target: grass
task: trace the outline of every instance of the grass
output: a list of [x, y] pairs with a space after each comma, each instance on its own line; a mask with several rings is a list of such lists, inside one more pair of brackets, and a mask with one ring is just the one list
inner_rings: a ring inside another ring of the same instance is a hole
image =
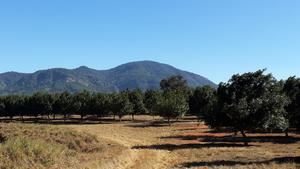
[[0, 169], [21, 169], [44, 168], [63, 168], [68, 167], [72, 168], [77, 163], [77, 157], [81, 155], [96, 152], [100, 152], [102, 149], [101, 145], [94, 135], [77, 132], [70, 129], [47, 125], [20, 124], [10, 123], [2, 123], [0, 126], [0, 132], [2, 136], [2, 143], [0, 143]]
[[239, 133], [236, 137], [233, 132], [225, 131], [215, 131], [202, 124], [198, 126], [193, 117], [188, 117], [173, 123], [169, 126], [159, 120], [155, 121], [149, 116], [137, 116], [135, 121], [130, 121], [129, 115], [123, 122], [113, 121], [106, 121], [101, 124], [70, 124], [60, 125], [38, 124], [10, 123], [4, 123], [0, 124], [0, 132], [4, 136], [0, 137], [0, 169], [28, 169], [43, 168], [58, 169], [62, 168], [91, 169], [122, 169], [126, 168], [137, 169], [177, 169], [188, 168], [211, 169], [219, 168], [224, 169], [296, 169], [300, 168], [300, 133], [291, 132], [289, 138], [284, 137], [284, 133], [246, 133], [250, 141], [249, 146], [244, 146], [242, 137]]
[[66, 164], [71, 161], [66, 157], [74, 156], [71, 151], [69, 151], [63, 146], [58, 145], [54, 144], [50, 144], [39, 140], [34, 140], [23, 137], [19, 137], [7, 140], [4, 145], [3, 144], [0, 148], [1, 155], [0, 153], [0, 168], [48, 168], [60, 162], [62, 157], [64, 159], [64, 163]]
[[152, 169], [179, 169], [186, 168], [213, 169], [217, 168], [226, 169], [282, 169], [296, 169], [300, 168], [300, 135], [296, 133], [290, 133], [290, 138], [285, 138], [285, 133], [247, 133], [250, 140], [249, 146], [244, 146], [242, 137], [239, 133], [236, 137], [233, 132], [223, 131], [215, 131], [202, 124], [198, 126], [195, 119], [188, 117], [172, 124], [172, 126], [165, 125], [165, 123], [155, 122], [151, 122], [152, 117], [136, 116], [136, 122], [125, 121], [107, 124], [83, 125], [71, 125], [67, 126], [77, 130], [97, 135], [100, 137], [106, 138], [124, 145], [132, 150], [125, 158], [130, 155], [134, 157], [133, 159], [127, 159], [128, 168], [138, 169], [143, 168]]

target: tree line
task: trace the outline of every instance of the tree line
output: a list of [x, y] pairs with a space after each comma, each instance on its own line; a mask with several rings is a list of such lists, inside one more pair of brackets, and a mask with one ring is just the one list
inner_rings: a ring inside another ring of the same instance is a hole
[[98, 93], [85, 91], [74, 93], [65, 92], [61, 93], [54, 93], [38, 92], [31, 95], [22, 95], [18, 94], [14, 95], [6, 95], [0, 97], [0, 118], [8, 118], [13, 119], [17, 116], [24, 121], [24, 117], [32, 117], [38, 120], [38, 117], [47, 117], [48, 120], [56, 119], [57, 116], [63, 116], [65, 121], [73, 115], [79, 115], [81, 120], [84, 121], [86, 116], [95, 116], [100, 121], [102, 117], [112, 116], [117, 117], [121, 120], [126, 115], [131, 115], [133, 121], [136, 114], [137, 115], [149, 115], [165, 117], [169, 122], [171, 118], [182, 117], [188, 110], [188, 96], [183, 93], [188, 90], [186, 81], [180, 76], [173, 76], [169, 78], [161, 81], [161, 90], [148, 90], [144, 92], [138, 89], [136, 90], [127, 90], [117, 93]]
[[231, 79], [225, 83], [220, 83], [217, 88], [206, 86], [194, 88], [189, 88], [186, 81], [180, 76], [172, 76], [161, 81], [160, 84], [161, 90], [148, 90], [144, 92], [140, 90], [135, 90], [131, 91], [127, 90], [117, 93], [93, 93], [86, 91], [75, 93], [71, 93], [65, 92], [52, 94], [48, 93], [38, 92], [32, 95], [8, 95], [0, 97], [0, 117], [8, 117], [12, 119], [17, 116], [21, 118], [30, 116], [31, 117], [46, 116], [50, 119], [55, 119], [55, 116], [59, 115], [67, 119], [72, 115], [79, 115], [83, 121], [89, 115], [96, 116], [100, 121], [102, 117], [110, 116], [117, 117], [121, 120], [124, 115], [131, 115], [133, 120], [135, 115], [144, 114], [163, 117], [168, 120], [182, 117], [187, 113], [197, 116], [199, 120], [203, 120], [210, 127], [218, 129], [223, 127], [230, 128], [236, 132], [240, 132], [246, 138], [246, 131], [281, 131], [287, 134], [290, 128], [300, 128], [300, 79], [295, 77], [291, 77], [286, 80], [277, 81], [271, 74], [266, 74], [264, 69], [259, 71], [233, 75]]

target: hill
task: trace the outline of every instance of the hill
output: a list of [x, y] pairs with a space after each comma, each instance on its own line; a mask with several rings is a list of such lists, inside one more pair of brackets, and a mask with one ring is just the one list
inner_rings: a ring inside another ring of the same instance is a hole
[[83, 66], [73, 69], [56, 68], [45, 70], [40, 70], [33, 73], [25, 73], [9, 72], [0, 74], [0, 94], [25, 93], [32, 93], [37, 91], [60, 92], [64, 91], [75, 92], [83, 90], [86, 90], [102, 92], [115, 92], [127, 89], [133, 89], [138, 88], [143, 90], [150, 89], [158, 89], [160, 80], [172, 75], [179, 75], [183, 76], [191, 87], [207, 85], [215, 86], [215, 84], [206, 78], [196, 74], [181, 70], [166, 64], [163, 64], [151, 61], [140, 61], [138, 62], [132, 62], [118, 66], [108, 70], [96, 70]]

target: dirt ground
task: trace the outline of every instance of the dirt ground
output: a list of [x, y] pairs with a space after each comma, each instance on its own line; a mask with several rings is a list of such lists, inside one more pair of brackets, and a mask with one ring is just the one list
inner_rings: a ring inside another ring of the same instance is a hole
[[289, 138], [285, 138], [283, 133], [273, 134], [248, 134], [250, 142], [249, 146], [245, 147], [239, 134], [236, 136], [231, 132], [217, 132], [202, 124], [198, 125], [194, 119], [186, 118], [174, 123], [170, 126], [157, 120], [153, 121], [152, 117], [142, 116], [138, 116], [135, 121], [129, 121], [117, 122], [105, 121], [101, 124], [62, 125], [65, 127], [69, 127], [78, 131], [85, 132], [95, 135], [106, 144], [107, 149], [102, 154], [95, 154], [89, 157], [82, 157], [82, 161], [77, 168], [94, 168], [117, 169], [158, 169], [181, 168], [248, 168], [246, 169], [255, 168], [292, 169], [300, 168], [300, 134], [291, 133]]

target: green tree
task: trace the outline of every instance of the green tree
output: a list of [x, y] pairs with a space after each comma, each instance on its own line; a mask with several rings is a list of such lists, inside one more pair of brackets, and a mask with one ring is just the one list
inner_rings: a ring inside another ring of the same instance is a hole
[[115, 121], [115, 117], [119, 112], [121, 108], [121, 99], [120, 94], [113, 93], [112, 95], [111, 93], [111, 99], [112, 101], [110, 105], [110, 110], [112, 113]]
[[16, 110], [17, 114], [21, 117], [22, 122], [24, 122], [24, 116], [27, 115], [28, 111], [27, 103], [28, 99], [28, 96], [20, 95], [17, 97], [16, 104]]
[[179, 118], [184, 116], [185, 114], [189, 109], [188, 103], [187, 103], [185, 95], [182, 92], [178, 91], [174, 90], [176, 91], [167, 91], [163, 93], [162, 99], [160, 103], [159, 104], [159, 115], [167, 119], [170, 126], [170, 119], [173, 118]]
[[89, 114], [90, 111], [91, 113], [91, 93], [87, 91], [81, 91], [83, 92], [76, 93], [73, 95], [72, 100], [72, 104], [73, 112], [77, 114], [78, 113], [81, 117], [81, 121], [83, 121], [84, 117]]
[[189, 88], [187, 82], [182, 76], [178, 75], [174, 76], [171, 76], [165, 79], [161, 80], [160, 84], [161, 90], [166, 91], [172, 91], [177, 90], [182, 92], [186, 94], [188, 94], [189, 90]]
[[5, 111], [5, 107], [4, 98], [2, 97], [0, 97], [0, 117], [4, 117], [5, 115], [4, 116]]
[[147, 90], [145, 93], [145, 98], [144, 100], [145, 106], [148, 111], [150, 115], [153, 115], [153, 117], [158, 114], [159, 103], [161, 99], [161, 92], [153, 90]]
[[93, 114], [97, 115], [97, 116], [98, 121], [100, 117], [101, 120], [101, 116], [102, 117], [109, 114], [110, 108], [110, 99], [108, 95], [107, 94], [99, 93], [95, 93], [92, 98], [91, 103], [91, 110], [92, 110], [91, 114]]
[[262, 120], [261, 119], [262, 124], [261, 127], [265, 130], [269, 131], [278, 130], [285, 131], [287, 137], [288, 135], [289, 122], [287, 117], [287, 113], [285, 109], [285, 106], [289, 104], [289, 100], [286, 95], [274, 93], [272, 92], [263, 99], [261, 104], [261, 108], [259, 111], [263, 112], [264, 116]]
[[210, 111], [203, 113], [203, 117], [202, 118], [206, 123], [208, 125], [213, 128], [215, 128], [218, 130], [222, 127], [227, 127], [231, 125], [230, 120], [227, 115], [226, 112], [226, 106], [225, 106], [230, 99], [230, 95], [228, 93], [228, 84], [222, 83], [220, 83], [218, 87], [216, 92], [214, 104], [212, 108], [212, 111]]
[[129, 93], [129, 99], [132, 104], [133, 108], [133, 110], [131, 114], [132, 116], [132, 120], [134, 120], [134, 115], [141, 114], [146, 114], [146, 110], [147, 111], [143, 101], [144, 101], [143, 94], [140, 90], [135, 90], [130, 92]]
[[290, 99], [290, 103], [287, 107], [286, 105], [286, 109], [288, 113], [287, 117], [289, 120], [291, 126], [300, 129], [300, 78], [296, 78], [294, 75], [293, 77], [289, 77], [285, 82], [284, 84], [283, 91], [289, 98]]
[[128, 92], [124, 91], [118, 94], [114, 94], [112, 95], [111, 110], [114, 116], [118, 116], [120, 121], [121, 121], [123, 116], [132, 114], [133, 110], [133, 106], [129, 99]]
[[[64, 93], [56, 94], [55, 96], [55, 100], [53, 104], [53, 110], [54, 114], [62, 115], [64, 116], [64, 120], [65, 122], [67, 118], [72, 112], [72, 104], [71, 106], [72, 100], [72, 96], [71, 94], [67, 92], [62, 92]], [[55, 115], [53, 118], [55, 119]]]
[[194, 90], [192, 95], [189, 97], [189, 101], [190, 113], [191, 111], [193, 115], [194, 114], [198, 117], [198, 121], [206, 115], [204, 114], [209, 114], [213, 111], [213, 107], [215, 104], [216, 100], [215, 91], [216, 90], [209, 86], [204, 86], [202, 87], [198, 87]]
[[118, 115], [120, 120], [120, 122], [123, 116], [132, 114], [134, 110], [133, 109], [133, 105], [130, 101], [129, 97], [128, 92], [121, 92], [119, 96], [120, 98], [119, 106], [120, 110], [118, 111]]
[[50, 120], [50, 115], [52, 112], [52, 108], [53, 100], [51, 94], [40, 92], [36, 92], [38, 93], [33, 94], [30, 99], [30, 103], [32, 107], [31, 106], [31, 110], [35, 117], [37, 118], [38, 115], [42, 115], [41, 116], [45, 115], [49, 118], [47, 119]]
[[4, 116], [8, 116], [12, 120], [14, 116], [21, 116], [22, 121], [23, 119], [24, 114], [25, 116], [26, 110], [25, 103], [25, 99], [26, 97], [22, 95], [9, 95], [2, 98], [2, 107], [4, 108], [3, 113]]
[[[270, 74], [265, 75], [263, 70], [259, 70], [259, 71], [247, 73], [241, 75], [237, 74], [232, 76], [228, 83], [222, 86], [222, 96], [219, 98], [223, 100], [219, 102], [223, 105], [221, 105], [221, 113], [223, 113], [222, 117], [224, 118], [219, 125], [233, 127], [234, 130], [240, 131], [242, 135], [246, 138], [245, 131], [250, 130], [254, 130], [258, 128], [264, 128], [270, 130], [280, 128], [286, 128], [287, 125], [284, 120], [282, 123], [274, 123], [274, 121], [280, 121], [284, 117], [286, 112], [283, 108], [287, 103], [287, 99], [275, 90], [277, 83], [273, 76]], [[245, 138], [245, 144], [248, 144], [247, 140]]]

